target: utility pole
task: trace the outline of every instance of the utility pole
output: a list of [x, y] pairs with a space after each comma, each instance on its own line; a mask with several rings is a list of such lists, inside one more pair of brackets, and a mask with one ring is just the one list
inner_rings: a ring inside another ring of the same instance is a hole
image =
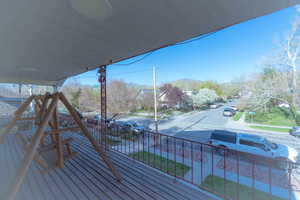
[[296, 105], [297, 103], [297, 82], [296, 78], [297, 74], [296, 64], [294, 64], [293, 67], [293, 73], [292, 88], [292, 103], [295, 108], [298, 106]]
[[155, 126], [155, 130], [157, 134], [158, 132], [158, 125], [157, 110], [157, 100], [156, 85], [156, 70], [154, 66], [153, 68], [153, 83], [154, 99], [154, 110]]

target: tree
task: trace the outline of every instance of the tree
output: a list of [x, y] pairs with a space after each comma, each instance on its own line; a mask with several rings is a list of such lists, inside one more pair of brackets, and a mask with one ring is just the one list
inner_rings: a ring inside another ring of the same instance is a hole
[[164, 84], [164, 85], [160, 87], [160, 91], [165, 95], [164, 102], [165, 100], [167, 104], [172, 107], [176, 105], [182, 104], [183, 103], [185, 98], [183, 97], [185, 96], [181, 89], [180, 89], [177, 87], [175, 87], [170, 84]]
[[78, 88], [77, 91], [71, 93], [71, 100], [70, 100], [73, 107], [78, 108], [79, 108], [79, 99], [81, 95], [82, 90], [80, 89], [82, 88]]
[[222, 95], [223, 97], [223, 92], [221, 87], [218, 83], [211, 81], [205, 81], [201, 83], [198, 89], [198, 90], [206, 88], [212, 90], [214, 90], [217, 95], [221, 97]]
[[253, 77], [252, 80], [247, 83], [247, 89], [250, 95], [247, 99], [248, 108], [252, 110], [258, 110], [265, 109], [272, 104], [274, 105], [276, 101], [284, 101], [284, 102], [288, 101], [289, 97], [288, 83], [288, 79], [283, 72], [278, 69], [274, 67], [269, 67], [271, 66], [267, 65], [263, 69], [261, 73]]
[[289, 75], [289, 86], [292, 97], [290, 101], [291, 106], [297, 107], [298, 102], [297, 101], [297, 68], [299, 63], [300, 51], [300, 10], [298, 6], [297, 10], [297, 14], [295, 20], [293, 21], [291, 29], [284, 39], [280, 42], [279, 43], [280, 50], [276, 60], [277, 62], [276, 64], [283, 67], [288, 68], [290, 72]]
[[[138, 96], [137, 101], [140, 109], [141, 108], [147, 110], [152, 110], [154, 107], [154, 95], [152, 90], [146, 90], [149, 92], [146, 93], [140, 93]], [[152, 91], [150, 92], [148, 91]]]
[[217, 100], [218, 96], [215, 91], [210, 89], [204, 88], [205, 89], [200, 89], [198, 93], [196, 95], [192, 95], [192, 99], [193, 103], [194, 106], [199, 107], [203, 105], [212, 103]]
[[230, 98], [236, 96], [238, 96], [242, 90], [242, 89], [244, 86], [244, 82], [243, 82], [239, 80], [237, 81], [238, 80], [227, 83], [222, 84], [221, 87], [224, 99], [225, 98]]
[[125, 82], [121, 80], [113, 80], [107, 84], [107, 103], [108, 111], [114, 113], [119, 113], [128, 112], [136, 109], [137, 107], [137, 98], [138, 92], [136, 89], [129, 85]]

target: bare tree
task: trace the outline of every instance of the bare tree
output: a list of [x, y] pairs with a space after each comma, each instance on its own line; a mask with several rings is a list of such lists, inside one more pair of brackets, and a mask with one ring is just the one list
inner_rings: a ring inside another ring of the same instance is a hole
[[297, 14], [295, 19], [290, 30], [285, 39], [283, 39], [280, 43], [281, 50], [279, 55], [278, 58], [280, 59], [277, 64], [286, 67], [290, 68], [291, 73], [289, 73], [291, 76], [289, 84], [290, 91], [292, 95], [291, 104], [292, 106], [296, 107], [297, 105], [297, 67], [299, 63], [300, 51], [300, 10], [298, 6], [297, 10]]
[[136, 109], [137, 105], [137, 97], [138, 91], [123, 81], [119, 80], [113, 80], [107, 84], [107, 101], [108, 111], [114, 113], [119, 113], [128, 112], [133, 110]]

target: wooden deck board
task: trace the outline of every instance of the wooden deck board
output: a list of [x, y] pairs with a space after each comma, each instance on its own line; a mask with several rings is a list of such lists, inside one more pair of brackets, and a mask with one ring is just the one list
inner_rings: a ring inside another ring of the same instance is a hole
[[[165, 186], [160, 188], [165, 191], [162, 192], [169, 193], [172, 197], [172, 199], [194, 199], [196, 195], [197, 196], [199, 195], [199, 191], [194, 190], [189, 187], [174, 181], [176, 179], [172, 178], [167, 178], [164, 176], [162, 177], [161, 173], [157, 173], [156, 171], [149, 167], [145, 168], [145, 166], [140, 164], [140, 163], [122, 155], [114, 153], [114, 156], [110, 156], [114, 162], [119, 168], [123, 168], [125, 162], [126, 170], [127, 168], [126, 173], [131, 173], [135, 174], [133, 178], [139, 177], [138, 178], [143, 180], [146, 182], [150, 183], [156, 187], [157, 187], [162, 184]], [[81, 145], [85, 145], [84, 151], [90, 150], [91, 151], [87, 154], [93, 155], [93, 151], [86, 143], [82, 142]], [[178, 188], [179, 190], [181, 192], [178, 192]], [[176, 187], [173, 186], [176, 185]], [[181, 193], [183, 192], [184, 194]]]
[[[83, 137], [71, 134], [74, 138], [73, 149], [79, 153], [74, 159], [67, 161], [63, 169], [55, 169], [45, 174], [41, 172], [40, 168], [36, 163], [32, 163], [28, 173], [15, 200], [86, 200], [95, 200], [99, 199], [104, 200], [108, 199], [117, 200], [138, 200], [142, 199], [149, 200], [156, 200], [171, 199], [186, 200], [211, 199], [200, 191], [194, 189], [178, 182], [174, 182], [174, 179], [156, 171], [150, 167], [145, 166], [131, 159], [124, 155], [114, 152], [109, 153], [112, 160], [124, 178], [121, 183], [117, 182], [108, 168], [97, 154], [96, 152]], [[7, 137], [4, 144], [0, 145], [0, 177], [0, 192], [3, 193], [13, 176], [23, 157], [23, 151], [22, 146], [13, 133]]]

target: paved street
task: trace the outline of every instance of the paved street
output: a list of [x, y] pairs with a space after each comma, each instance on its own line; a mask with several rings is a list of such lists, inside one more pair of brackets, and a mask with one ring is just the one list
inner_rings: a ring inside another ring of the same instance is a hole
[[[170, 135], [175, 135], [179, 137], [183, 137], [187, 139], [190, 139], [201, 142], [206, 142], [208, 139], [212, 130], [219, 129], [224, 129], [228, 122], [229, 118], [223, 116], [223, 111], [226, 106], [234, 105], [234, 103], [228, 103], [216, 109], [210, 109], [202, 111], [195, 111], [177, 116], [174, 116], [168, 119], [161, 120], [159, 123], [159, 132]], [[141, 125], [148, 126], [152, 129], [154, 129], [154, 123], [153, 119], [146, 118], [140, 117], [128, 117], [121, 120], [124, 121], [136, 122]]]
[[[257, 130], [250, 128], [246, 123], [236, 122], [229, 118], [223, 116], [222, 112], [226, 106], [235, 105], [235, 101], [231, 103], [228, 103], [216, 109], [210, 109], [202, 111], [196, 111], [177, 116], [174, 116], [169, 119], [162, 120], [159, 124], [159, 132], [169, 135], [173, 135], [179, 137], [201, 142], [206, 142], [209, 138], [212, 131], [216, 129], [227, 130], [231, 130], [236, 132], [240, 132], [253, 134], [257, 134], [267, 138], [273, 142], [287, 145], [296, 149], [300, 152], [300, 139], [293, 136], [291, 136], [287, 133], [273, 132], [269, 131]], [[136, 122], [141, 125], [148, 126], [154, 130], [154, 123], [153, 119], [149, 118], [139, 117], [128, 117], [121, 120], [126, 121]]]

